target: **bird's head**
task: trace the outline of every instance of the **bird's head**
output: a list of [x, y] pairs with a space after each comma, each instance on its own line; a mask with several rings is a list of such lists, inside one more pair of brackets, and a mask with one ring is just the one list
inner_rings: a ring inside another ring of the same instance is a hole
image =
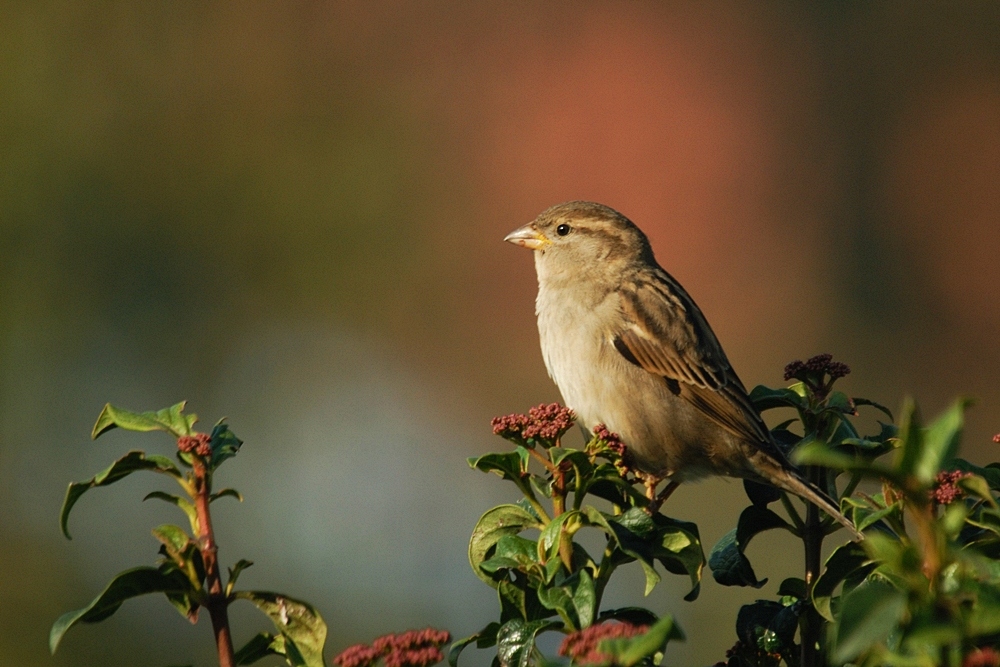
[[[536, 267], [540, 280], [561, 278], [580, 274], [581, 269], [600, 265], [612, 268], [618, 264], [625, 266], [636, 262], [655, 263], [649, 243], [644, 233], [622, 214], [604, 205], [583, 201], [573, 201], [554, 206], [544, 211], [533, 221], [509, 233], [504, 240], [535, 251]], [[606, 270], [601, 272], [606, 275], [615, 275]]]

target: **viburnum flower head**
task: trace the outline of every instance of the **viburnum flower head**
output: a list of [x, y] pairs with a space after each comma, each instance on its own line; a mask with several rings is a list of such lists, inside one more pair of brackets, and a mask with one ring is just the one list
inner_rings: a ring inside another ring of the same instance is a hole
[[966, 492], [958, 485], [960, 480], [972, 476], [971, 473], [959, 471], [942, 471], [936, 475], [934, 486], [930, 493], [932, 499], [936, 504], [947, 505], [964, 497]]
[[561, 436], [572, 427], [575, 417], [573, 411], [557, 403], [543, 404], [530, 409], [527, 415], [516, 413], [494, 418], [491, 423], [494, 433], [514, 442], [526, 446], [541, 445], [546, 448], [555, 445]]
[[181, 436], [177, 442], [178, 449], [182, 452], [187, 453], [192, 453], [201, 457], [207, 457], [211, 456], [210, 435], [203, 433], [195, 433], [194, 435], [188, 436]]
[[370, 667], [381, 659], [386, 667], [429, 667], [444, 660], [441, 648], [451, 640], [450, 632], [431, 628], [420, 630], [413, 630], [398, 634], [390, 634], [377, 638], [371, 646], [360, 644], [349, 647], [333, 658], [332, 662], [340, 667]]

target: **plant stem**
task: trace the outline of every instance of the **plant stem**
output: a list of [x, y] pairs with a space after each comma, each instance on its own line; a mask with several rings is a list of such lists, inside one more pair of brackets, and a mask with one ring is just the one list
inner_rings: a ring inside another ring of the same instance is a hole
[[[811, 503], [807, 503], [805, 520], [801, 530], [805, 557], [805, 580], [807, 592], [807, 598], [811, 599], [812, 590], [821, 570], [821, 551], [825, 532], [822, 525], [818, 506]], [[801, 652], [801, 667], [817, 667], [822, 663], [818, 645], [821, 637], [823, 621], [811, 604], [805, 606], [800, 618]], [[818, 485], [822, 480], [823, 470], [816, 466], [805, 466], [805, 473], [810, 482]]]
[[210, 502], [210, 486], [207, 469], [202, 461], [195, 457], [193, 464], [194, 484], [195, 493], [194, 498], [198, 519], [200, 548], [206, 572], [206, 580], [209, 594], [207, 606], [210, 615], [218, 651], [220, 667], [234, 667], [234, 652], [227, 611], [228, 601], [224, 593], [217, 556], [218, 549], [215, 541], [209, 508]]

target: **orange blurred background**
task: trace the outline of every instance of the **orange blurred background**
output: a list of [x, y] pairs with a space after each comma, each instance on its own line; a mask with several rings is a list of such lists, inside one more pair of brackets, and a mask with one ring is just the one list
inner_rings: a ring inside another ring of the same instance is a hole
[[[648, 232], [659, 260], [698, 300], [747, 386], [780, 383], [785, 362], [827, 351], [854, 367], [845, 389], [893, 406], [912, 393], [931, 415], [959, 393], [979, 398], [967, 425], [964, 455], [980, 463], [1000, 459], [989, 437], [1000, 429], [1000, 285], [1000, 5], [989, 3], [495, 3], [79, 3], [42, 1], [0, 3], [5, 36], [0, 42], [0, 461], [0, 556], [8, 574], [0, 580], [0, 665], [211, 664], [213, 649], [207, 619], [193, 629], [160, 599], [134, 600], [104, 624], [72, 630], [55, 658], [47, 657], [47, 629], [60, 612], [85, 605], [116, 571], [155, 559], [152, 525], [177, 519], [167, 507], [138, 503], [152, 481], [137, 477], [85, 496], [73, 513], [71, 543], [58, 535], [57, 514], [67, 482], [88, 478], [130, 448], [169, 453], [167, 438], [116, 433], [91, 444], [88, 431], [105, 401], [142, 411], [184, 400], [209, 423], [225, 415], [246, 444], [218, 481], [241, 489], [247, 501], [217, 506], [222, 561], [254, 560], [241, 585], [282, 591], [317, 604], [331, 628], [327, 654], [385, 632], [433, 624], [464, 637], [493, 618], [497, 601], [466, 564], [466, 541], [480, 513], [513, 497], [500, 480], [468, 470], [464, 458], [505, 446], [489, 432], [489, 417], [559, 398], [541, 363], [533, 312], [535, 281], [530, 255], [500, 239], [554, 202], [590, 198], [618, 208]], [[667, 664], [709, 664], [724, 657], [739, 603], [774, 595], [778, 581], [801, 570], [794, 540], [766, 535], [747, 552], [769, 584], [762, 591], [722, 589], [707, 574], [700, 600], [683, 603], [684, 581], [672, 576], [644, 601], [639, 573], [624, 574], [608, 604], [640, 603], [677, 616], [689, 639], [668, 649]], [[706, 549], [733, 526], [744, 501], [740, 483], [713, 480], [680, 489], [665, 511], [700, 524]], [[252, 609], [235, 608], [237, 642], [268, 626]]]

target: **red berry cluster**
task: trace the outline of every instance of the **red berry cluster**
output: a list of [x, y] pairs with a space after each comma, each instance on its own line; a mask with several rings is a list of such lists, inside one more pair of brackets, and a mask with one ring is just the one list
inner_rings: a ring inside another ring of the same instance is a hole
[[429, 667], [440, 662], [445, 658], [440, 648], [449, 642], [452, 636], [446, 631], [427, 628], [426, 629], [409, 631], [399, 634], [390, 634], [377, 638], [371, 646], [360, 644], [349, 647], [334, 658], [332, 662], [340, 667], [370, 667], [382, 658], [385, 667]]
[[593, 430], [593, 434], [599, 439], [612, 451], [621, 457], [625, 456], [627, 449], [625, 445], [618, 434], [610, 431], [603, 423], [596, 425]]
[[784, 379], [788, 381], [794, 378], [803, 381], [809, 381], [810, 376], [817, 377], [822, 381], [823, 374], [829, 375], [831, 381], [845, 376], [852, 371], [846, 363], [832, 361], [833, 357], [829, 352], [811, 357], [805, 362], [797, 360], [787, 364], [784, 370]]
[[993, 436], [993, 442], [996, 443], [1000, 444], [1000, 433], [999, 433]]
[[547, 404], [541, 404], [530, 409], [528, 415], [516, 413], [494, 418], [491, 423], [494, 434], [498, 435], [519, 444], [527, 444], [527, 441], [534, 441], [550, 446], [564, 434], [573, 425], [575, 418], [573, 411], [556, 403]]
[[564, 640], [559, 650], [559, 654], [570, 658], [576, 665], [613, 665], [613, 657], [601, 651], [599, 647], [602, 641], [614, 639], [630, 638], [644, 633], [649, 629], [647, 625], [636, 625], [624, 622], [607, 622], [593, 625], [583, 630], [569, 634]]
[[971, 476], [971, 473], [959, 471], [942, 471], [936, 476], [934, 486], [930, 493], [931, 498], [936, 504], [943, 505], [947, 505], [965, 496], [965, 492], [957, 485], [960, 480]]
[[976, 649], [967, 654], [963, 660], [962, 667], [1000, 667], [1000, 652], [991, 647], [986, 647]]
[[192, 436], [181, 436], [177, 442], [178, 449], [182, 452], [195, 454], [201, 457], [208, 457], [211, 455], [210, 438], [209, 434], [197, 433]]

